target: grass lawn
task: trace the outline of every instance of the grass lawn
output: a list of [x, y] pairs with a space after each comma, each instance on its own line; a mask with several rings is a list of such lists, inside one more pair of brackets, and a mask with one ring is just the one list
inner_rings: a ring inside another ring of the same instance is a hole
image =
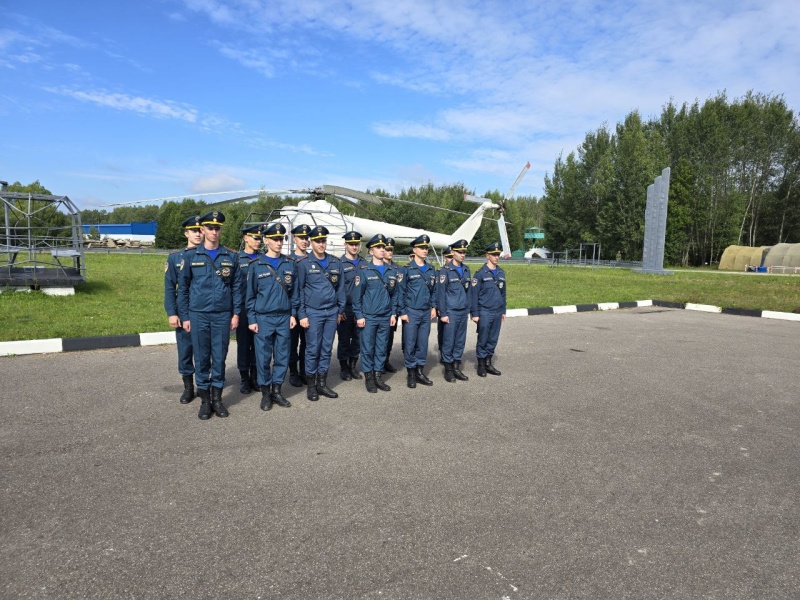
[[[51, 297], [38, 292], [24, 293], [5, 292], [0, 295], [0, 341], [142, 333], [169, 330], [163, 306], [163, 282], [165, 255], [143, 254], [107, 255], [88, 252], [86, 259], [88, 281], [77, 288], [75, 296]], [[678, 272], [669, 276], [639, 274], [620, 269], [596, 269], [509, 264], [503, 265], [508, 277], [508, 308], [520, 308], [651, 299], [708, 304], [725, 307], [747, 308], [791, 312], [800, 308], [800, 277], [759, 274], [721, 274], [715, 271], [701, 270]], [[474, 273], [479, 264], [470, 264]]]

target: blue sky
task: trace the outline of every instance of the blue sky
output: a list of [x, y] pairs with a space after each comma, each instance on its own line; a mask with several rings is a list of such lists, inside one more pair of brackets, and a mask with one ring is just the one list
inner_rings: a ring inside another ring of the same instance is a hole
[[303, 188], [326, 184], [397, 192], [412, 185], [462, 183], [480, 194], [495, 189], [506, 191], [528, 159], [533, 167], [516, 194], [542, 194], [543, 180], [559, 153], [575, 150], [586, 134], [605, 122], [613, 126], [635, 108], [646, 118], [657, 114], [671, 97], [678, 105], [725, 91], [733, 99], [750, 90], [783, 95], [792, 109], [800, 107], [800, 4], [796, 0], [631, 2], [475, 2], [374, 0], [370, 2], [231, 0], [74, 0], [4, 0], [0, 6], [0, 179], [28, 183], [37, 179], [55, 193], [66, 194], [83, 209], [118, 202], [231, 190]]

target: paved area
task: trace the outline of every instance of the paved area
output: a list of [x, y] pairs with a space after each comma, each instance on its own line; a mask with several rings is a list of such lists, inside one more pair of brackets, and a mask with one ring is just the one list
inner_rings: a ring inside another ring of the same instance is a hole
[[406, 389], [403, 372], [389, 377], [392, 393], [367, 394], [361, 382], [340, 382], [337, 370], [330, 375], [341, 398], [309, 403], [301, 390], [284, 386], [294, 407], [261, 412], [258, 395], [239, 395], [232, 343], [225, 394], [231, 417], [199, 422], [196, 402], [182, 407], [174, 346], [1, 358], [0, 598], [393, 598], [397, 599], [646, 598], [796, 598], [800, 596], [800, 427], [798, 361], [800, 324], [651, 307], [628, 310], [508, 319], [495, 362], [504, 375], [482, 379], [474, 374], [474, 351], [467, 353], [469, 383], [446, 384], [436, 368], [433, 388]]

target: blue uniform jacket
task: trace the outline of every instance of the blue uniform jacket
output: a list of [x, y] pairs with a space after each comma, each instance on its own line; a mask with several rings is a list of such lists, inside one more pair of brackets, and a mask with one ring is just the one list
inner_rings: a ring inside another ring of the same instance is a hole
[[258, 259], [250, 264], [246, 286], [246, 315], [249, 323], [255, 323], [256, 314], [273, 314], [278, 313], [296, 315], [299, 302], [295, 292], [296, 280], [296, 266], [294, 261], [284, 256], [280, 258], [277, 268], [272, 267], [265, 255], [259, 255]]
[[178, 293], [177, 289], [179, 272], [183, 263], [184, 257], [189, 248], [185, 248], [169, 255], [165, 267], [165, 271], [164, 286], [165, 290], [164, 301], [164, 307], [166, 312], [169, 317], [178, 315]]
[[402, 276], [399, 280], [400, 290], [398, 303], [400, 307], [400, 314], [404, 314], [406, 309], [429, 310], [437, 306], [436, 268], [428, 264], [425, 272], [412, 260], [403, 270]]
[[466, 310], [470, 308], [470, 271], [468, 265], [462, 264], [462, 268], [463, 276], [459, 277], [458, 269], [450, 263], [443, 266], [438, 272], [437, 287], [437, 307], [441, 317], [449, 317], [452, 310]]
[[340, 259], [343, 267], [345, 291], [346, 295], [346, 307], [348, 310], [352, 310], [354, 283], [360, 265], [365, 262], [360, 256], [355, 264], [352, 262], [343, 255]]
[[299, 319], [308, 318], [308, 309], [326, 311], [336, 307], [340, 314], [345, 313], [346, 297], [341, 260], [326, 253], [327, 263], [327, 268], [324, 268], [317, 258], [312, 254], [297, 263], [297, 281], [299, 301], [298, 314]]
[[473, 317], [478, 316], [480, 310], [501, 312], [505, 315], [506, 307], [506, 277], [504, 271], [498, 267], [492, 271], [486, 264], [475, 273], [471, 283], [471, 313]]
[[242, 301], [241, 296], [242, 288], [238, 263], [236, 254], [221, 245], [216, 260], [212, 261], [204, 246], [202, 245], [186, 252], [183, 265], [179, 272], [178, 297], [179, 317], [183, 320], [189, 320], [189, 312], [226, 312], [237, 315], [241, 313]]
[[[249, 256], [242, 250], [237, 254], [241, 276], [240, 276], [242, 284], [242, 297], [243, 309], [246, 296], [246, 286], [249, 266], [258, 259], [262, 255], [259, 251], [254, 259]], [[242, 314], [246, 314], [246, 310], [242, 310]]]
[[364, 261], [361, 266], [354, 284], [355, 289], [353, 302], [356, 319], [361, 319], [367, 316], [390, 316], [397, 312], [397, 269], [391, 265], [385, 265], [385, 271], [383, 276], [373, 263]]

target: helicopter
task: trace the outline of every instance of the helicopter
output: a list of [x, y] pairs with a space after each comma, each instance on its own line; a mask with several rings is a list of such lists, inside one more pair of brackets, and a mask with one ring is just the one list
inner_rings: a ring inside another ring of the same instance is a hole
[[[323, 225], [329, 230], [328, 250], [333, 253], [344, 251], [343, 235], [348, 231], [359, 231], [365, 240], [379, 233], [395, 239], [396, 245], [408, 245], [419, 236], [424, 234], [430, 236], [430, 244], [435, 254], [455, 240], [466, 239], [469, 243], [477, 232], [487, 211], [500, 208], [489, 200], [481, 203], [471, 214], [435, 206], [370, 194], [342, 187], [326, 185], [312, 190], [310, 194], [313, 199], [299, 201], [297, 205], [286, 205], [268, 214], [251, 213], [245, 222], [246, 225], [281, 222], [289, 232], [298, 225], [305, 224], [312, 226]], [[395, 202], [416, 207], [466, 215], [466, 220], [452, 233], [446, 234], [429, 230], [388, 223], [377, 218], [368, 218], [345, 214], [326, 198], [331, 197], [368, 209], [356, 203], [379, 204], [386, 202]], [[284, 252], [288, 252], [291, 245], [284, 245]], [[291, 242], [291, 233], [287, 233], [287, 241]]]

